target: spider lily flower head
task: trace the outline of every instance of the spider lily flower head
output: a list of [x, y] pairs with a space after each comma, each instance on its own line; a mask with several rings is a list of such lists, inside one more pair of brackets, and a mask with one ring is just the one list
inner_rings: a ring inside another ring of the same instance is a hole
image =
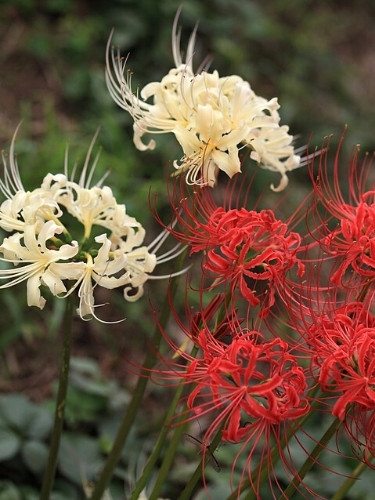
[[288, 126], [280, 126], [279, 105], [276, 98], [268, 100], [257, 95], [246, 81], [237, 75], [219, 76], [217, 71], [210, 72], [203, 65], [200, 71], [194, 74], [193, 59], [196, 28], [192, 34], [189, 41], [185, 60], [181, 57], [180, 44], [180, 33], [177, 29], [179, 11], [175, 18], [172, 33], [172, 48], [175, 66], [158, 82], [149, 83], [139, 92], [134, 93], [132, 89], [132, 76], [118, 50], [111, 49], [111, 36], [108, 42], [106, 57], [106, 79], [109, 92], [116, 103], [130, 114], [134, 121], [134, 143], [139, 150], [153, 149], [157, 143], [152, 139], [146, 144], [141, 140], [145, 134], [154, 134], [173, 133], [183, 151], [182, 159], [174, 161], [175, 175], [186, 173], [186, 183], [202, 186], [215, 186], [219, 170], [231, 177], [242, 170], [238, 151], [244, 147], [250, 149], [252, 158], [263, 168], [278, 172], [282, 176], [278, 187], [271, 186], [276, 192], [284, 189], [288, 181], [286, 173], [306, 163], [307, 159], [302, 159], [295, 152], [292, 144], [293, 138], [288, 132]]
[[27, 282], [27, 305], [43, 308], [46, 302], [41, 291], [41, 286], [47, 287], [54, 296], [66, 297], [77, 290], [79, 299], [78, 312], [82, 318], [96, 317], [95, 310], [94, 290], [97, 285], [109, 289], [123, 287], [126, 301], [134, 301], [142, 296], [146, 280], [166, 277], [150, 275], [158, 264], [172, 259], [181, 252], [180, 245], [160, 256], [155, 255], [168, 235], [167, 231], [162, 232], [149, 246], [144, 245], [145, 230], [137, 220], [126, 213], [125, 205], [118, 204], [110, 188], [102, 185], [104, 179], [90, 187], [98, 156], [89, 167], [96, 134], [91, 142], [79, 180], [68, 174], [68, 155], [65, 156], [64, 174], [48, 175], [44, 178], [40, 187], [27, 192], [22, 184], [14, 152], [15, 134], [11, 143], [9, 160], [3, 156], [4, 166], [4, 178], [0, 182], [0, 188], [5, 198], [0, 207], [0, 227], [11, 234], [4, 238], [0, 246], [1, 260], [11, 266], [0, 270], [0, 279], [5, 281], [0, 288], [7, 288], [23, 281]]
[[[374, 165], [373, 156], [367, 155], [362, 159], [360, 155], [359, 146], [356, 147], [352, 156], [348, 173], [345, 177], [345, 183], [342, 182], [345, 172], [340, 160], [340, 156], [344, 138], [342, 137], [334, 160], [333, 169], [329, 169], [328, 154], [328, 147], [324, 148], [319, 159], [319, 167], [317, 179], [313, 179], [314, 189], [317, 199], [316, 209], [324, 208], [326, 216], [319, 215], [320, 231], [318, 235], [319, 243], [326, 254], [326, 258], [335, 261], [335, 270], [330, 277], [334, 285], [353, 286], [357, 283], [359, 287], [375, 279], [375, 202]], [[348, 189], [348, 194], [343, 193]]]
[[337, 398], [331, 412], [341, 420], [345, 420], [347, 412], [352, 405], [358, 406], [365, 410], [375, 411], [375, 318], [364, 304], [357, 302], [352, 302], [342, 307], [315, 317], [314, 322], [307, 331], [307, 341], [311, 347], [313, 372], [317, 373], [318, 380], [323, 391], [335, 394]]
[[[158, 375], [166, 378], [177, 379], [191, 386], [187, 398], [188, 412], [178, 419], [178, 423], [203, 419], [208, 424], [201, 441], [208, 444], [220, 430], [222, 442], [239, 443], [240, 449], [233, 463], [232, 471], [235, 470], [237, 462], [242, 454], [246, 456], [241, 482], [247, 478], [255, 491], [259, 488], [258, 479], [253, 475], [254, 469], [255, 455], [260, 457], [261, 465], [268, 467], [271, 477], [274, 472], [270, 462], [272, 446], [269, 441], [281, 439], [288, 426], [310, 411], [310, 405], [306, 396], [307, 382], [303, 368], [299, 366], [298, 359], [292, 352], [287, 343], [279, 338], [267, 342], [262, 332], [255, 330], [239, 329], [235, 322], [231, 324], [234, 329], [229, 343], [224, 342], [216, 337], [207, 327], [202, 328], [194, 341], [199, 353], [192, 355], [179, 352], [183, 359], [180, 364], [174, 363], [170, 370], [159, 371]], [[290, 468], [288, 453], [284, 453], [280, 448], [281, 458], [287, 464], [285, 468]]]
[[207, 230], [216, 233], [218, 240], [217, 244], [208, 249], [203, 262], [203, 268], [213, 274], [216, 284], [229, 282], [232, 294], [238, 289], [242, 296], [253, 306], [259, 305], [262, 292], [257, 292], [260, 282], [266, 285], [268, 296], [262, 310], [262, 316], [266, 315], [275, 300], [275, 287], [285, 279], [285, 273], [295, 265], [299, 267], [299, 274], [303, 274], [303, 265], [296, 256], [301, 240], [297, 233], [289, 232], [286, 224], [276, 218], [272, 210], [265, 210], [257, 211], [242, 209], [225, 211], [220, 208], [215, 211], [207, 222]]
[[360, 201], [357, 206], [342, 204], [340, 208], [341, 212], [339, 221], [339, 225], [323, 238], [322, 243], [329, 254], [337, 257], [340, 263], [336, 271], [331, 278], [333, 283], [340, 284], [344, 282], [346, 276], [350, 271], [365, 280], [375, 280], [375, 190], [363, 194]]
[[[364, 301], [350, 300], [353, 290], [349, 289], [346, 299], [336, 301], [322, 297], [312, 301], [309, 307], [300, 308], [299, 314], [304, 317], [295, 323], [295, 330], [303, 337], [306, 348], [305, 355], [310, 358], [311, 372], [323, 391], [322, 398], [326, 398], [331, 413], [343, 423], [342, 427], [356, 446], [356, 453], [361, 461], [367, 462], [375, 450], [375, 434], [374, 430], [375, 414], [375, 317], [373, 313], [373, 303], [374, 291], [367, 284], [358, 298]], [[334, 295], [333, 299], [339, 298]]]
[[285, 420], [297, 418], [307, 411], [309, 405], [303, 395], [306, 388], [306, 382], [303, 369], [299, 367], [296, 359], [289, 351], [288, 344], [280, 339], [262, 341], [263, 335], [257, 331], [250, 331], [243, 335], [234, 336], [228, 345], [211, 336], [206, 328], [200, 332], [197, 342], [202, 352], [202, 359], [197, 358], [188, 368], [187, 378], [198, 383], [189, 396], [188, 405], [190, 409], [197, 408], [196, 413], [201, 414], [199, 399], [206, 399], [206, 388], [211, 392], [212, 402], [217, 409], [226, 408], [224, 417], [228, 416], [224, 430], [223, 439], [234, 442], [241, 441], [246, 434], [251, 424], [245, 422], [246, 418], [256, 421], [262, 419], [272, 424], [277, 424]]
[[[304, 273], [304, 264], [297, 254], [301, 249], [301, 236], [289, 229], [298, 215], [298, 210], [286, 221], [279, 220], [271, 209], [251, 210], [243, 207], [233, 208], [237, 203], [231, 199], [233, 192], [230, 190], [225, 193], [225, 200], [220, 205], [211, 194], [211, 190], [207, 188], [199, 190], [194, 197], [185, 197], [179, 192], [171, 195], [171, 204], [177, 217], [177, 224], [170, 230], [175, 238], [188, 246], [191, 254], [201, 252], [203, 275], [208, 281], [210, 289], [223, 285], [228, 287], [228, 292], [234, 297], [239, 294], [252, 306], [261, 306], [260, 316], [265, 318], [274, 304], [277, 290], [282, 287], [288, 272], [293, 270], [301, 277]], [[233, 181], [233, 191], [237, 184]]]

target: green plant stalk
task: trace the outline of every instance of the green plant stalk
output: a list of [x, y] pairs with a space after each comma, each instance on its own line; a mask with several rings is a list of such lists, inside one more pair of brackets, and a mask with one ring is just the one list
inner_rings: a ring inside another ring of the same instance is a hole
[[[195, 492], [199, 480], [202, 476], [203, 468], [204, 466], [203, 461], [203, 457], [199, 463], [193, 474], [186, 485], [184, 489], [178, 498], [178, 500], [190, 500]], [[209, 447], [212, 453], [215, 451], [221, 440], [222, 432], [222, 427], [217, 433], [211, 443]]]
[[[116, 435], [113, 446], [107, 458], [107, 460], [93, 491], [91, 496], [91, 500], [101, 500], [110, 481], [114, 470], [120, 458], [125, 443], [135, 419], [139, 407], [144, 395], [148, 381], [148, 377], [140, 375], [133, 393], [132, 398], [123, 417]], [[152, 339], [153, 346], [155, 350], [148, 351], [143, 365], [143, 369], [147, 370], [152, 368], [155, 364], [157, 358], [155, 352], [160, 348], [161, 336], [158, 326], [155, 329]], [[168, 319], [170, 309], [166, 301], [164, 305], [160, 323], [164, 326]]]
[[[132, 398], [123, 417], [116, 435], [113, 446], [111, 450], [90, 498], [92, 500], [101, 500], [109, 484], [115, 468], [121, 456], [122, 451], [132, 426], [134, 422], [148, 383], [149, 378], [145, 376], [140, 375], [133, 393]], [[156, 353], [159, 349], [162, 337], [160, 329], [166, 326], [170, 313], [170, 306], [168, 297], [164, 302], [159, 324], [155, 326], [155, 329], [151, 341], [154, 348], [147, 352], [143, 367], [146, 371], [152, 368], [158, 359]], [[174, 279], [171, 284], [171, 290], [169, 295], [172, 299], [176, 292], [178, 280]], [[186, 250], [178, 260], [177, 266], [181, 267], [186, 255]]]
[[[178, 428], [176, 428], [173, 436], [169, 444], [163, 459], [157, 478], [150, 496], [149, 500], [157, 500], [160, 492], [164, 484], [176, 453], [183, 434], [187, 426], [187, 423], [179, 425], [177, 421]], [[170, 411], [171, 418], [175, 412], [178, 402], [185, 389], [186, 391], [189, 386], [185, 386], [181, 383], [178, 387]], [[167, 433], [169, 424], [169, 421], [165, 421], [164, 425], [161, 432]], [[191, 356], [195, 356], [198, 350], [198, 349], [195, 345], [191, 352]], [[158, 455], [154, 454], [154, 464], [161, 450], [161, 445], [158, 451]], [[151, 467], [148, 473], [150, 475], [152, 471]]]
[[[357, 467], [353, 470], [352, 474], [346, 479], [333, 496], [331, 500], [342, 500], [346, 495], [350, 489], [355, 483], [363, 472], [368, 468], [368, 464], [364, 462], [360, 462]], [[368, 459], [371, 461], [372, 456]]]
[[139, 496], [145, 487], [153, 471], [156, 462], [159, 457], [167, 436], [169, 429], [169, 423], [174, 414], [182, 393], [183, 386], [181, 383], [178, 387], [171, 404], [166, 413], [163, 426], [159, 434], [157, 441], [149, 458], [148, 459], [141, 476], [137, 481], [131, 495], [129, 500], [137, 500]]
[[168, 446], [165, 454], [155, 482], [154, 486], [148, 500], [158, 500], [160, 492], [165, 483], [167, 477], [173, 462], [177, 450], [187, 426], [187, 423], [178, 425]]
[[320, 454], [326, 447], [332, 437], [338, 429], [342, 422], [337, 418], [335, 418], [323, 436], [320, 440], [316, 445], [302, 466], [288, 486], [279, 498], [279, 500], [287, 498], [291, 498], [294, 493], [308, 472], [309, 472], [316, 462]]
[[68, 298], [66, 302], [66, 307], [62, 326], [63, 334], [63, 345], [61, 355], [58, 390], [55, 409], [54, 425], [52, 431], [48, 459], [43, 479], [40, 500], [49, 500], [54, 481], [61, 435], [63, 427], [69, 376], [71, 346], [72, 340], [72, 326], [74, 307], [72, 298]]

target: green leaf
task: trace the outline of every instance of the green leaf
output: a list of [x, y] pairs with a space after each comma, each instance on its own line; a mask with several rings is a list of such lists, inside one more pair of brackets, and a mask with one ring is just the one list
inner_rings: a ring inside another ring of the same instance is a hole
[[78, 374], [72, 374], [72, 383], [78, 388], [88, 393], [105, 398], [113, 393], [115, 388], [115, 384], [108, 381], [102, 381], [104, 382], [99, 381], [91, 380], [85, 376]]
[[5, 428], [0, 428], [0, 461], [7, 460], [14, 457], [17, 453], [21, 445], [21, 441], [20, 437], [9, 429]]
[[33, 439], [42, 440], [48, 436], [52, 426], [52, 422], [53, 418], [51, 413], [46, 409], [36, 405], [28, 400], [25, 396], [17, 394], [11, 394], [0, 397], [0, 422], [3, 422], [2, 426], [11, 428], [18, 432], [23, 436], [27, 436]]
[[6, 481], [0, 483], [0, 500], [22, 500], [22, 498], [16, 487], [13, 483]]
[[75, 422], [80, 421], [84, 421], [88, 422], [93, 421], [97, 418], [98, 413], [102, 412], [106, 408], [107, 404], [104, 398], [85, 393], [70, 386], [67, 398], [66, 417], [67, 421]]
[[35, 405], [28, 401], [25, 396], [16, 394], [9, 394], [1, 397], [0, 400], [0, 417], [11, 427], [23, 433], [27, 428], [34, 414]]
[[27, 429], [27, 433], [28, 437], [38, 440], [42, 440], [46, 438], [49, 434], [51, 430], [53, 421], [53, 417], [49, 410], [42, 407], [35, 406], [33, 412], [32, 418], [31, 418]]
[[76, 486], [71, 484], [65, 479], [57, 477], [54, 486], [53, 491], [51, 495], [51, 500], [82, 500], [82, 488], [79, 488], [80, 493], [78, 493]]
[[86, 358], [78, 357], [71, 357], [71, 370], [80, 372], [80, 373], [99, 377], [101, 373], [98, 364], [94, 360]]
[[81, 485], [88, 481], [93, 479], [100, 469], [102, 464], [102, 460], [98, 440], [74, 433], [67, 433], [62, 436], [60, 449], [59, 453], [58, 464], [59, 471], [76, 484]]
[[33, 488], [30, 486], [20, 486], [19, 489], [20, 492], [22, 497], [22, 500], [39, 500], [40, 496], [37, 490]]
[[36, 474], [40, 474], [45, 468], [47, 462], [48, 454], [48, 450], [47, 446], [43, 443], [39, 441], [32, 440], [26, 442], [23, 446], [21, 451], [22, 457], [26, 465], [32, 472]]

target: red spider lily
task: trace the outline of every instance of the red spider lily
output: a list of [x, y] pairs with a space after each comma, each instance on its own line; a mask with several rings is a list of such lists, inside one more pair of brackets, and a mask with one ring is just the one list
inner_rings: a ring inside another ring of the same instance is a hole
[[260, 332], [253, 331], [233, 339], [230, 345], [225, 345], [207, 335], [208, 331], [202, 330], [198, 338], [199, 345], [202, 350], [202, 358], [195, 359], [190, 365], [184, 377], [197, 385], [188, 397], [188, 407], [196, 413], [200, 414], [216, 409], [220, 411], [221, 418], [225, 423], [222, 439], [234, 442], [242, 441], [255, 422], [260, 419], [269, 423], [269, 425], [278, 424], [283, 421], [296, 419], [307, 412], [309, 407], [305, 397], [306, 383], [303, 369], [298, 366], [296, 359], [289, 351], [288, 345], [280, 339], [275, 339], [269, 342], [262, 342]]
[[[211, 442], [217, 432], [221, 432], [222, 441], [240, 444], [241, 450], [233, 463], [234, 468], [242, 450], [246, 457], [243, 475], [248, 477], [255, 491], [259, 486], [254, 483], [250, 473], [253, 465], [254, 454], [265, 465], [272, 468], [270, 455], [273, 441], [280, 443], [287, 426], [309, 412], [310, 406], [306, 395], [307, 385], [304, 371], [298, 364], [297, 358], [290, 351], [288, 344], [280, 339], [264, 341], [262, 332], [242, 329], [242, 335], [237, 331], [231, 336], [229, 345], [223, 342], [213, 335], [208, 328], [202, 328], [195, 340], [200, 355], [191, 356], [185, 353], [179, 353], [188, 364], [175, 365], [171, 370], [159, 371], [160, 376], [177, 378], [194, 387], [188, 392], [187, 403], [189, 414], [186, 420], [194, 420], [204, 417], [208, 425], [202, 440], [204, 444]], [[281, 447], [279, 451], [282, 461], [289, 462]]]
[[[283, 280], [287, 271], [297, 264], [299, 277], [303, 274], [304, 267], [301, 261], [297, 258], [296, 254], [301, 242], [300, 236], [296, 233], [288, 231], [288, 225], [277, 219], [271, 210], [251, 211], [244, 209], [226, 210], [219, 208], [213, 212], [207, 223], [201, 225], [202, 240], [204, 234], [210, 234], [209, 241], [206, 246], [207, 253], [203, 260], [203, 268], [213, 273], [216, 279], [215, 284], [229, 282], [231, 294], [239, 290], [242, 296], [252, 305], [258, 305], [260, 301], [256, 289], [256, 283], [260, 281], [267, 284], [268, 299], [261, 312], [261, 316], [265, 316], [275, 301], [275, 289]], [[198, 251], [194, 242], [191, 246], [192, 252]], [[252, 290], [249, 286], [249, 282], [255, 282]]]
[[307, 333], [307, 341], [311, 346], [313, 367], [317, 368], [319, 383], [324, 391], [331, 392], [339, 395], [333, 407], [332, 413], [343, 421], [349, 406], [353, 404], [359, 405], [365, 409], [375, 409], [375, 319], [362, 303], [356, 302], [349, 304], [334, 311], [315, 318], [315, 322], [309, 329]]
[[[340, 156], [343, 139], [342, 137], [335, 158], [333, 168], [329, 170], [327, 161], [328, 148], [322, 149], [322, 153], [319, 158], [319, 172], [316, 180], [312, 178], [316, 198], [315, 211], [319, 219], [320, 233], [320, 244], [329, 257], [335, 260], [336, 271], [331, 274], [331, 282], [337, 285], [344, 285], [350, 276], [350, 284], [354, 280], [359, 281], [359, 287], [365, 282], [375, 279], [375, 194], [374, 179], [369, 178], [373, 172], [373, 157], [366, 156], [362, 161], [357, 147], [352, 157], [347, 177], [340, 161]], [[345, 181], [342, 186], [348, 187], [348, 193], [345, 197], [340, 180], [344, 175]], [[326, 215], [319, 215], [319, 206], [324, 207]], [[332, 225], [336, 226], [331, 230]]]
[[300, 277], [303, 273], [305, 268], [296, 253], [301, 249], [301, 237], [295, 232], [289, 230], [291, 219], [284, 222], [276, 218], [273, 210], [249, 210], [245, 208], [230, 208], [234, 200], [233, 187], [231, 185], [223, 205], [218, 205], [214, 199], [210, 190], [202, 189], [191, 198], [183, 196], [184, 192], [171, 195], [171, 202], [176, 214], [177, 225], [170, 230], [176, 238], [189, 246], [191, 254], [203, 251], [202, 266], [205, 278], [209, 278], [209, 289], [224, 284], [228, 285], [230, 295], [238, 292], [252, 306], [262, 305], [260, 316], [265, 317], [275, 301], [275, 292], [281, 285], [287, 272], [295, 266]]
[[322, 240], [322, 242], [328, 253], [339, 258], [341, 262], [337, 270], [331, 277], [332, 282], [336, 284], [342, 283], [346, 272], [350, 267], [359, 276], [371, 279], [375, 279], [375, 190], [362, 195], [360, 203], [356, 206], [344, 204], [341, 207], [341, 216], [338, 228], [334, 230]]

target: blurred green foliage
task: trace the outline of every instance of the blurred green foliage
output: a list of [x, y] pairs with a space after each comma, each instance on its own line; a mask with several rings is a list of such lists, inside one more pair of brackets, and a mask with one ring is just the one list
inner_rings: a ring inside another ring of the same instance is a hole
[[[120, 388], [116, 381], [103, 378], [96, 362], [81, 358], [72, 358], [71, 372], [66, 411], [66, 427], [62, 437], [58, 461], [56, 485], [51, 498], [55, 500], [73, 500], [82, 498], [83, 493], [102, 466], [104, 456], [113, 443], [113, 430], [118, 424], [120, 416], [129, 397], [127, 392]], [[15, 394], [0, 395], [0, 500], [28, 500], [38, 498], [38, 491], [48, 455], [48, 439], [52, 426], [54, 407], [54, 400], [46, 401], [43, 406], [34, 404], [25, 395]], [[127, 460], [120, 463], [113, 482], [113, 498], [122, 498], [118, 495], [124, 488], [124, 469], [127, 465]]]

